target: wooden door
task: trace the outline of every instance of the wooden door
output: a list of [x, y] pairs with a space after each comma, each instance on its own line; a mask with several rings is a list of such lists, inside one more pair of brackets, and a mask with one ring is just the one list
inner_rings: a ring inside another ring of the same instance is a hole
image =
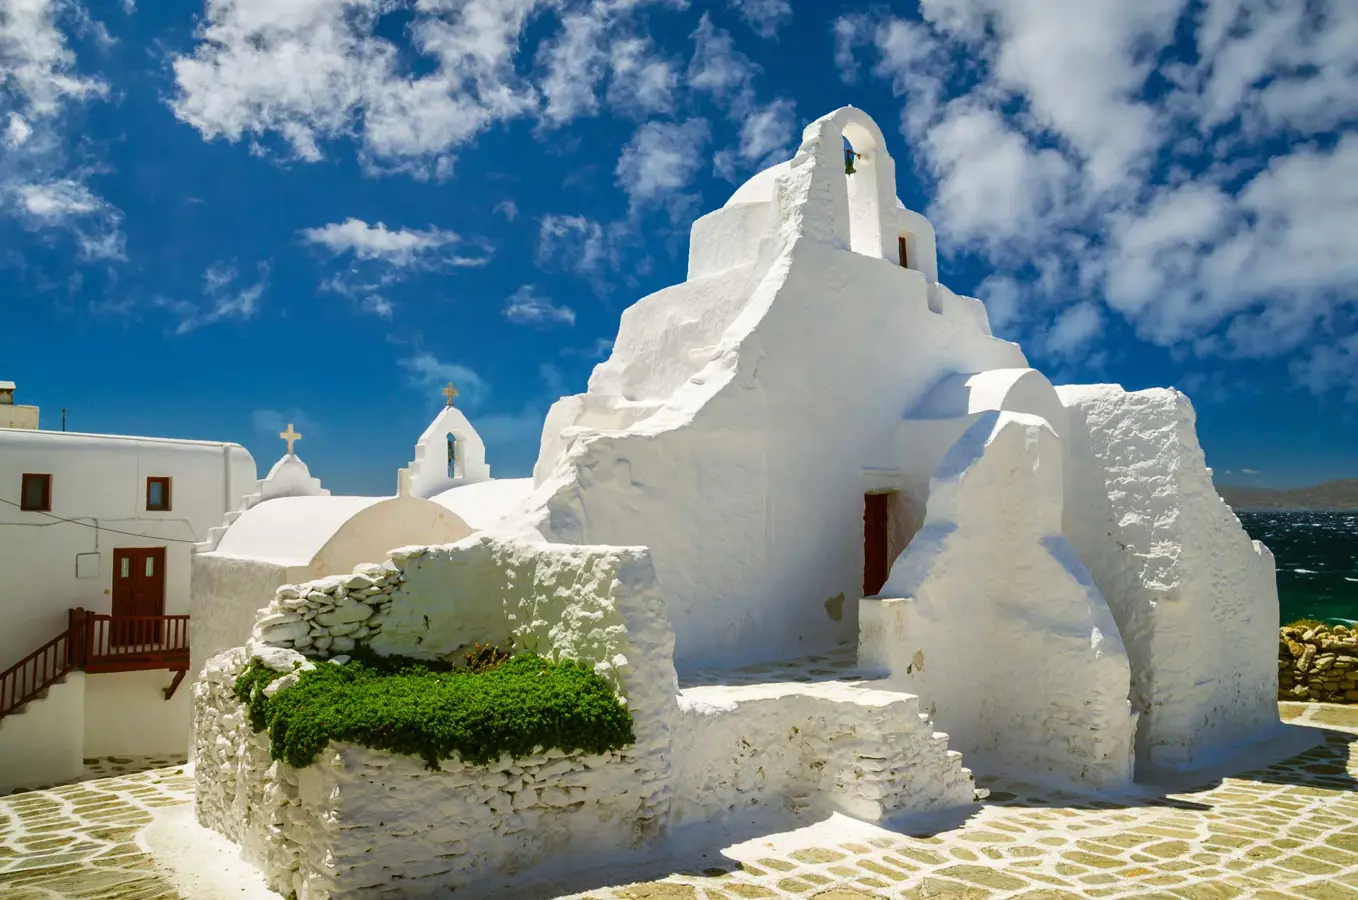
[[898, 239], [898, 256], [900, 266], [909, 268], [907, 248], [907, 240], [905, 236], [900, 236]]
[[889, 493], [872, 493], [864, 495], [864, 555], [863, 596], [868, 597], [878, 594], [886, 582], [889, 572], [888, 546], [889, 542]]
[[[164, 616], [165, 578], [165, 547], [148, 548], [119, 548], [114, 550], [112, 601], [112, 616]], [[116, 622], [109, 639], [119, 645], [159, 641], [159, 624], [150, 627], [146, 625], [117, 627]]]

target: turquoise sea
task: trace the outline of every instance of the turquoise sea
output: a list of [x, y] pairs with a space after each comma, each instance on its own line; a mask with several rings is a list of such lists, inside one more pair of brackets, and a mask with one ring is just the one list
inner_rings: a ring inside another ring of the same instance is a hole
[[1313, 511], [1263, 511], [1259, 512], [1237, 512], [1237, 516], [1251, 537], [1267, 545], [1276, 558], [1281, 623], [1287, 623], [1303, 617], [1352, 623], [1358, 619], [1358, 511], [1323, 512]]

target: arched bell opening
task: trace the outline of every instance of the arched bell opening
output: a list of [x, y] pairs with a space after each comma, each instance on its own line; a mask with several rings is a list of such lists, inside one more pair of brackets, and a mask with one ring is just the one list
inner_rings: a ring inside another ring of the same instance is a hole
[[[888, 159], [879, 138], [863, 125], [854, 121], [847, 121], [841, 133], [844, 156], [844, 171], [849, 223], [849, 248], [854, 252], [880, 258], [885, 258], [882, 226], [881, 185], [883, 162]], [[895, 254], [894, 234], [891, 241], [893, 258]], [[894, 192], [894, 173], [887, 173], [893, 183], [892, 187]]]

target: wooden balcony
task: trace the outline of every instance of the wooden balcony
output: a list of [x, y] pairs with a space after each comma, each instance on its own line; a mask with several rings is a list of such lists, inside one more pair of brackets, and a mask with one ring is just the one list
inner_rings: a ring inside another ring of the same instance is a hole
[[91, 674], [163, 669], [175, 672], [172, 683], [162, 690], [166, 700], [171, 699], [190, 666], [189, 615], [147, 616], [115, 616], [95, 613], [77, 608], [69, 610], [67, 630], [0, 674], [0, 719], [32, 700], [73, 671], [80, 670]]

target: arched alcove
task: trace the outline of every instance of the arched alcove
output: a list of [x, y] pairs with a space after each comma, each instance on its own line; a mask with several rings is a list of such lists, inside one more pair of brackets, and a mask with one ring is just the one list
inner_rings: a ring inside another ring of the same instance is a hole
[[457, 438], [454, 433], [450, 432], [446, 435], [446, 471], [448, 479], [454, 479], [458, 478], [457, 469], [458, 458], [457, 451]]
[[[844, 122], [841, 134], [842, 142], [854, 155], [853, 162], [854, 174], [845, 173], [849, 227], [849, 248], [854, 252], [869, 256], [884, 257], [883, 211], [881, 200], [882, 161], [889, 161], [882, 142], [880, 132], [855, 119]], [[889, 183], [894, 194], [894, 171]]]

